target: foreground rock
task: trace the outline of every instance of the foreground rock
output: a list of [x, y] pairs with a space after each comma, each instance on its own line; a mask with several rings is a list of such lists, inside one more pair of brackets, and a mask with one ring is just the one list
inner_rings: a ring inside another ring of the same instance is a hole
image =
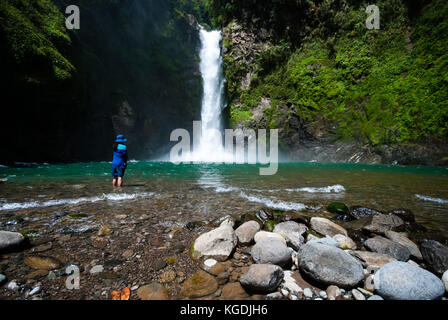
[[443, 274], [448, 268], [448, 247], [447, 247], [436, 241], [432, 240], [427, 240], [422, 243], [420, 247], [424, 260], [430, 265], [435, 272], [439, 274]]
[[197, 258], [206, 257], [215, 259], [219, 261], [224, 261], [228, 259], [233, 252], [238, 242], [236, 235], [232, 227], [226, 224], [225, 224], [220, 227], [204, 234], [203, 234], [197, 238], [192, 247], [192, 257]]
[[338, 247], [344, 250], [350, 249], [351, 250], [356, 250], [357, 246], [355, 242], [350, 238], [341, 234], [338, 234], [333, 237], [333, 239], [338, 243]]
[[314, 217], [313, 217], [310, 222], [311, 226], [312, 229], [318, 233], [324, 236], [328, 236], [332, 237], [338, 234], [341, 234], [345, 236], [348, 236], [347, 232], [344, 228], [329, 220], [324, 218]]
[[336, 285], [342, 287], [355, 287], [360, 281], [364, 279], [364, 274], [362, 264], [349, 254], [339, 248], [311, 242], [304, 245], [299, 251], [299, 265], [301, 270], [307, 275], [318, 282], [329, 285]]
[[250, 296], [241, 285], [239, 282], [232, 282], [234, 283], [229, 283], [225, 285], [222, 289], [221, 297], [219, 297], [223, 300], [244, 300], [249, 299]]
[[415, 259], [421, 260], [423, 259], [422, 255], [417, 245], [409, 239], [399, 233], [392, 231], [386, 231], [385, 234], [387, 238], [407, 248], [409, 251], [412, 257], [417, 258]]
[[335, 300], [341, 297], [342, 295], [341, 291], [340, 290], [337, 286], [332, 285], [327, 288], [326, 292], [328, 300]]
[[276, 265], [268, 264], [255, 264], [251, 265], [247, 272], [239, 279], [240, 283], [247, 289], [256, 291], [269, 293], [274, 291], [279, 286], [283, 279], [284, 275], [282, 268]]
[[261, 240], [255, 244], [251, 251], [251, 256], [255, 263], [260, 264], [274, 264], [279, 266], [283, 266], [287, 264], [291, 259], [291, 252], [285, 244], [279, 240], [272, 238], [267, 237]]
[[362, 264], [365, 268], [369, 267], [373, 269], [377, 269], [391, 262], [397, 261], [396, 260], [396, 259], [388, 255], [379, 253], [363, 251], [350, 251], [349, 253], [353, 256], [360, 260]]
[[190, 278], [185, 281], [181, 290], [180, 296], [184, 298], [191, 299], [203, 297], [212, 294], [218, 290], [218, 283], [216, 279], [212, 276], [204, 271], [200, 270]]
[[261, 231], [257, 233], [254, 238], [255, 242], [257, 243], [261, 240], [265, 238], [273, 238], [279, 240], [285, 244], [286, 246], [287, 244], [287, 243], [284, 237], [283, 237], [277, 233], [269, 232], [265, 231]]
[[152, 282], [152, 283], [139, 288], [137, 292], [138, 297], [142, 300], [170, 300], [170, 295], [167, 289], [162, 285], [156, 282]]
[[404, 221], [397, 216], [393, 215], [386, 215], [380, 214], [376, 215], [366, 218], [366, 224], [361, 228], [365, 231], [381, 235], [385, 235], [386, 231], [390, 230], [394, 231], [404, 226]]
[[0, 231], [0, 252], [5, 251], [18, 246], [24, 242], [25, 238], [22, 234], [16, 232]]
[[442, 279], [442, 281], [444, 284], [446, 290], [448, 293], [448, 270], [443, 274]]
[[297, 223], [293, 221], [289, 221], [287, 222], [283, 222], [276, 225], [273, 232], [278, 234], [285, 238], [287, 244], [295, 250], [298, 250], [304, 242], [304, 235], [308, 229], [305, 225]]
[[371, 238], [364, 242], [364, 246], [370, 250], [374, 252], [385, 254], [390, 256], [400, 261], [405, 261], [409, 260], [410, 254], [409, 250], [405, 247], [400, 244], [379, 236], [375, 236], [377, 237]]
[[439, 298], [444, 294], [445, 290], [444, 286], [441, 280], [433, 274], [423, 269], [407, 263], [397, 261], [388, 264], [379, 269], [374, 276], [375, 291], [383, 298], [397, 300], [433, 300]]
[[251, 244], [254, 240], [254, 237], [256, 233], [260, 231], [260, 226], [258, 222], [254, 221], [248, 221], [235, 230], [235, 233], [238, 239], [238, 243], [242, 245], [247, 245]]

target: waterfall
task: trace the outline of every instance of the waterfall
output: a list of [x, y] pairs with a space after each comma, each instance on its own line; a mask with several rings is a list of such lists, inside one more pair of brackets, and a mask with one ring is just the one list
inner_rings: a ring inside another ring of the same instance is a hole
[[195, 149], [192, 156], [192, 161], [203, 162], [220, 162], [224, 161], [224, 149], [222, 139], [222, 131], [223, 131], [221, 114], [224, 107], [224, 87], [225, 81], [223, 73], [223, 67], [220, 44], [222, 36], [220, 31], [207, 31], [201, 28], [200, 33], [201, 46], [200, 57], [200, 70], [203, 81], [203, 94], [201, 114], [202, 127], [201, 129], [202, 133], [199, 144]]

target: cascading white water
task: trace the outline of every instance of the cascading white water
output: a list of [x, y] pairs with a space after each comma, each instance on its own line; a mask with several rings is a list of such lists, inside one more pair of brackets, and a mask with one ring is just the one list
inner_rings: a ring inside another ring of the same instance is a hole
[[201, 46], [200, 57], [200, 70], [203, 80], [203, 95], [201, 116], [202, 126], [202, 133], [199, 145], [194, 151], [191, 157], [193, 161], [200, 162], [220, 162], [224, 161], [224, 149], [222, 139], [222, 125], [221, 116], [224, 105], [224, 88], [225, 80], [223, 74], [221, 51], [220, 44], [222, 36], [220, 31], [207, 31], [201, 28], [200, 33]]

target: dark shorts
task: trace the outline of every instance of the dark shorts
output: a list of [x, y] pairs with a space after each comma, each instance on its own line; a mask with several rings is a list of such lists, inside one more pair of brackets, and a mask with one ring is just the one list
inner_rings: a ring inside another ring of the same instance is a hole
[[120, 178], [124, 177], [126, 168], [113, 168], [112, 171], [112, 176], [115, 178], [121, 177]]

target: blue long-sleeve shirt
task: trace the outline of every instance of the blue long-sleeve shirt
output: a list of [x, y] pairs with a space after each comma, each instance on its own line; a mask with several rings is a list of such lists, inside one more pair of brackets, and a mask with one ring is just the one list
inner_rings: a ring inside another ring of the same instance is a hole
[[122, 169], [127, 167], [128, 155], [127, 149], [126, 146], [122, 145], [118, 145], [117, 150], [118, 151], [114, 151], [113, 158], [112, 167], [114, 168], [118, 168]]

